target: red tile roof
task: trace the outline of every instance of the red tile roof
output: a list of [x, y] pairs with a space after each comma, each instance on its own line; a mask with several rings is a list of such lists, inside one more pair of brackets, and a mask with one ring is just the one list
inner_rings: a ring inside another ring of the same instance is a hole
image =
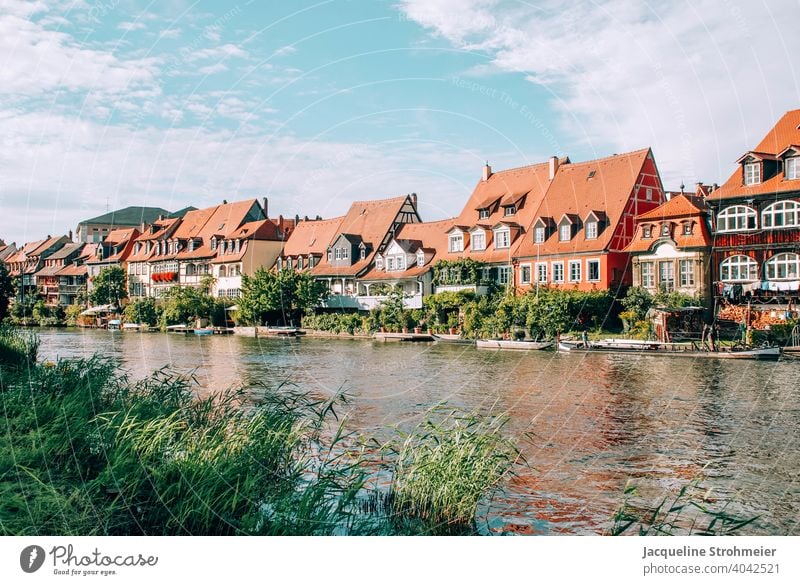
[[402, 208], [410, 198], [406, 195], [389, 199], [354, 202], [340, 224], [330, 243], [343, 234], [356, 236], [364, 243], [371, 247], [371, 251], [366, 255], [364, 260], [359, 260], [349, 266], [331, 266], [327, 260], [327, 254], [323, 255], [320, 263], [310, 271], [314, 274], [320, 276], [356, 276], [370, 266], [374, 255], [391, 229]]
[[[659, 231], [662, 224], [667, 221], [673, 224], [671, 238], [675, 243], [677, 248], [709, 248], [712, 240], [705, 219], [705, 205], [702, 199], [683, 194], [679, 194], [657, 208], [637, 217], [637, 229], [633, 239], [625, 251], [630, 252], [648, 252], [657, 244], [668, 241], [661, 237]], [[692, 234], [683, 234], [683, 225], [686, 220], [691, 221], [693, 226]], [[642, 226], [649, 224], [651, 229], [651, 238], [644, 238]]]
[[604, 251], [608, 247], [632, 195], [638, 178], [651, 149], [647, 148], [632, 152], [584, 162], [563, 164], [559, 168], [555, 178], [529, 224], [531, 229], [537, 218], [551, 218], [556, 225], [565, 215], [579, 218], [584, 221], [591, 212], [603, 211], [607, 217], [606, 226], [595, 239], [587, 239], [582, 229], [568, 241], [560, 243], [557, 226], [542, 245], [534, 244], [532, 235], [526, 234], [515, 250], [514, 257], [534, 257], [538, 255], [546, 255]]
[[295, 228], [285, 244], [283, 253], [283, 257], [292, 257], [312, 255], [325, 257], [327, 248], [331, 244], [334, 237], [337, 233], [344, 216], [323, 220], [300, 221]]
[[405, 271], [397, 272], [388, 272], [384, 270], [377, 270], [374, 266], [359, 280], [389, 280], [415, 277], [425, 273], [448, 251], [448, 237], [447, 233], [453, 225], [454, 218], [432, 222], [404, 224], [397, 233], [396, 240], [413, 241], [419, 245], [425, 253], [426, 262], [422, 267], [415, 265]]
[[[800, 180], [786, 180], [783, 171], [758, 184], [745, 186], [743, 175], [743, 165], [740, 164], [726, 182], [718, 189], [714, 191], [708, 196], [708, 200], [716, 200], [739, 197], [774, 194], [795, 191], [800, 191]], [[800, 143], [800, 109], [787, 112], [765, 136], [752, 152], [757, 152], [777, 156], [789, 147]]]

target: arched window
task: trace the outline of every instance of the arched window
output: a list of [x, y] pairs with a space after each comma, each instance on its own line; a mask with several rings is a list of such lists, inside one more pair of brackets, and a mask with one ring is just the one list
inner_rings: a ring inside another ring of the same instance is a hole
[[748, 230], [756, 229], [756, 212], [751, 208], [746, 206], [738, 205], [729, 207], [720, 212], [717, 217], [717, 229], [721, 232], [726, 232]]
[[219, 276], [222, 277], [226, 277], [227, 275], [227, 270], [225, 265], [221, 265], [219, 269]]
[[783, 253], [772, 256], [765, 264], [765, 273], [767, 280], [797, 280], [800, 273], [800, 255], [793, 253]]
[[720, 265], [720, 280], [729, 282], [752, 281], [758, 279], [758, 265], [754, 259], [744, 255], [737, 255], [725, 259]]
[[795, 227], [800, 226], [800, 204], [795, 201], [788, 200], [774, 203], [765, 208], [762, 212], [762, 226], [765, 228], [770, 228]]
[[190, 263], [191, 264], [187, 264], [186, 269], [186, 275], [188, 276], [192, 276], [196, 274], [196, 270], [195, 265]]

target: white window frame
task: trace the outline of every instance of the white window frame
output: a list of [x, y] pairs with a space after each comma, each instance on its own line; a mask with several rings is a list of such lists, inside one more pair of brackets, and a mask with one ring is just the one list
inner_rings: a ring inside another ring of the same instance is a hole
[[646, 187], [646, 200], [648, 201], [652, 201], [653, 197], [653, 189], [648, 187], [647, 189]]
[[499, 266], [497, 270], [497, 280], [498, 284], [507, 286], [511, 283], [512, 267], [510, 266]]
[[694, 260], [685, 258], [679, 260], [679, 280], [681, 288], [695, 287]]
[[[531, 284], [533, 276], [532, 266], [529, 262], [524, 264], [520, 264], [520, 284]], [[526, 268], [528, 273], [527, 280], [525, 277], [525, 272]]]
[[388, 256], [386, 260], [386, 272], [390, 272], [395, 270], [395, 257], [393, 256]]
[[[717, 231], [728, 233], [732, 232], [751, 231], [757, 229], [757, 212], [752, 208], [745, 205], [732, 205], [722, 210], [717, 216]], [[752, 219], [752, 228], [748, 225]]]
[[[774, 281], [797, 280], [800, 278], [800, 255], [793, 253], [780, 253], [772, 256], [765, 263], [765, 276], [767, 280]], [[782, 276], [779, 272], [783, 272]]]
[[[564, 261], [558, 261], [556, 262], [552, 262], [551, 265], [552, 283], [564, 283]], [[560, 278], [557, 278], [559, 271], [560, 273]]]
[[[470, 240], [470, 244], [473, 251], [482, 251], [486, 250], [486, 232], [483, 230], [477, 230], [471, 234]], [[478, 240], [482, 238], [482, 244], [478, 246]]]
[[507, 217], [515, 215], [517, 211], [516, 206], [515, 204], [513, 205], [504, 206], [504, 216]]
[[790, 180], [800, 179], [800, 156], [796, 156], [792, 157], [786, 157], [784, 164], [784, 173], [785, 179]]
[[640, 267], [640, 278], [642, 287], [651, 289], [655, 288], [655, 263], [651, 261], [647, 261], [645, 262], [641, 262]]
[[506, 228], [494, 230], [494, 238], [495, 242], [494, 245], [495, 249], [505, 249], [510, 248], [511, 242], [511, 233], [510, 229]]
[[761, 183], [761, 162], [750, 162], [744, 164], [743, 174], [744, 172], [744, 185], [755, 185]]
[[537, 283], [542, 284], [546, 284], [548, 281], [548, 264], [545, 262], [538, 262], [536, 265], [536, 273]]
[[758, 264], [755, 260], [748, 256], [742, 254], [733, 256], [727, 258], [720, 263], [720, 280], [726, 282], [748, 282], [758, 280]]
[[335, 248], [334, 252], [334, 256], [335, 260], [341, 260], [341, 249], [339, 248]]
[[[569, 272], [568, 277], [570, 282], [576, 283], [582, 281], [582, 262], [579, 260], [573, 260], [568, 262]], [[573, 274], [573, 269], [577, 267], [577, 278]]]
[[449, 252], [453, 253], [458, 252], [463, 252], [464, 248], [464, 236], [462, 232], [457, 234], [451, 234], [448, 241], [449, 243], [448, 248]]
[[586, 221], [585, 228], [585, 236], [587, 240], [592, 240], [597, 239], [598, 235], [598, 222], [594, 220]]
[[425, 257], [424, 252], [421, 250], [417, 252], [416, 259], [417, 266], [420, 267], [424, 266], [425, 261]]
[[684, 235], [692, 235], [693, 229], [693, 227], [692, 222], [684, 222], [682, 228], [683, 226], [682, 233]]
[[658, 267], [659, 287], [664, 285], [667, 292], [675, 291], [675, 271], [674, 260], [670, 259], [658, 261]]
[[[600, 259], [596, 258], [591, 258], [586, 260], [586, 278], [587, 282], [599, 282], [601, 279], [601, 264]], [[590, 263], [595, 263], [597, 266], [597, 278], [591, 278], [591, 272], [589, 267]]]
[[572, 238], [572, 225], [566, 222], [559, 225], [559, 241], [562, 242], [570, 241]]
[[534, 228], [534, 243], [539, 244], [543, 244], [546, 240], [546, 227], [542, 226], [538, 226]]
[[651, 239], [652, 235], [652, 227], [649, 225], [644, 225], [642, 228], [642, 238], [645, 239]]
[[[793, 200], [784, 200], [772, 204], [763, 209], [761, 214], [762, 218], [762, 227], [765, 229], [779, 229], [795, 227], [800, 227], [800, 203]], [[777, 224], [776, 220], [780, 220], [780, 225]]]
[[488, 219], [490, 216], [490, 212], [488, 208], [484, 208], [479, 210], [479, 219]]

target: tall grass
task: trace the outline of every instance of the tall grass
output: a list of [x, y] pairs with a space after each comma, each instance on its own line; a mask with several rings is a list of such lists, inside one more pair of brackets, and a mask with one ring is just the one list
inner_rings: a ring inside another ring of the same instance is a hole
[[19, 367], [34, 363], [37, 359], [39, 343], [38, 338], [33, 334], [20, 331], [6, 325], [0, 325], [0, 367]]
[[[394, 458], [388, 465], [392, 483], [388, 495], [376, 496], [369, 484], [376, 470], [368, 465], [360, 439], [347, 432], [337, 413], [345, 397], [322, 399], [292, 387], [225, 390], [205, 397], [196, 396], [194, 380], [163, 369], [140, 381], [131, 381], [112, 360], [100, 357], [36, 364], [36, 340], [14, 331], [2, 331], [0, 341], [10, 365], [0, 370], [0, 404], [3, 427], [0, 437], [0, 535], [125, 535], [368, 534], [473, 532], [477, 502], [498, 485], [519, 454], [501, 432], [504, 419], [487, 419], [456, 412], [437, 412], [437, 420], [385, 447], [384, 454]], [[365, 505], [371, 499], [384, 505]]]
[[612, 523], [608, 535], [617, 536], [633, 533], [642, 536], [672, 536], [676, 535], [729, 536], [738, 534], [742, 529], [757, 521], [757, 517], [744, 518], [728, 512], [725, 506], [712, 506], [709, 490], [703, 487], [704, 477], [701, 475], [681, 487], [677, 493], [663, 497], [657, 504], [653, 505], [640, 501], [637, 489], [631, 484], [627, 485], [624, 491], [624, 501], [612, 518]]
[[435, 419], [426, 421], [411, 433], [400, 433], [400, 438], [383, 446], [382, 450], [388, 457], [392, 480], [385, 504], [392, 511], [394, 523], [403, 530], [436, 534], [455, 534], [474, 533], [476, 529], [476, 513], [479, 503], [492, 492], [522, 459], [519, 450], [503, 431], [508, 419], [504, 416], [492, 417], [441, 407], [434, 411]]

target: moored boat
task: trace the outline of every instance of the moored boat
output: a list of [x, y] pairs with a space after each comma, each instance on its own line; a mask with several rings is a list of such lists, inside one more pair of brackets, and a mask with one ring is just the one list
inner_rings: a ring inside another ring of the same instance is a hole
[[463, 338], [460, 334], [449, 334], [437, 333], [432, 335], [434, 341], [441, 343], [449, 343], [469, 345], [474, 345], [476, 341], [472, 340]]
[[603, 340], [595, 342], [591, 342], [587, 345], [582, 342], [566, 341], [559, 342], [557, 351], [572, 353], [593, 353], [597, 352], [644, 355], [661, 355], [675, 357], [705, 358], [714, 359], [756, 359], [769, 360], [778, 359], [782, 353], [782, 348], [776, 346], [755, 348], [738, 347], [722, 348], [714, 351], [700, 347], [695, 344], [632, 340]]
[[504, 340], [500, 339], [480, 340], [475, 341], [478, 348], [491, 349], [533, 350], [543, 350], [551, 347], [554, 343], [547, 341], [543, 342], [526, 340]]

